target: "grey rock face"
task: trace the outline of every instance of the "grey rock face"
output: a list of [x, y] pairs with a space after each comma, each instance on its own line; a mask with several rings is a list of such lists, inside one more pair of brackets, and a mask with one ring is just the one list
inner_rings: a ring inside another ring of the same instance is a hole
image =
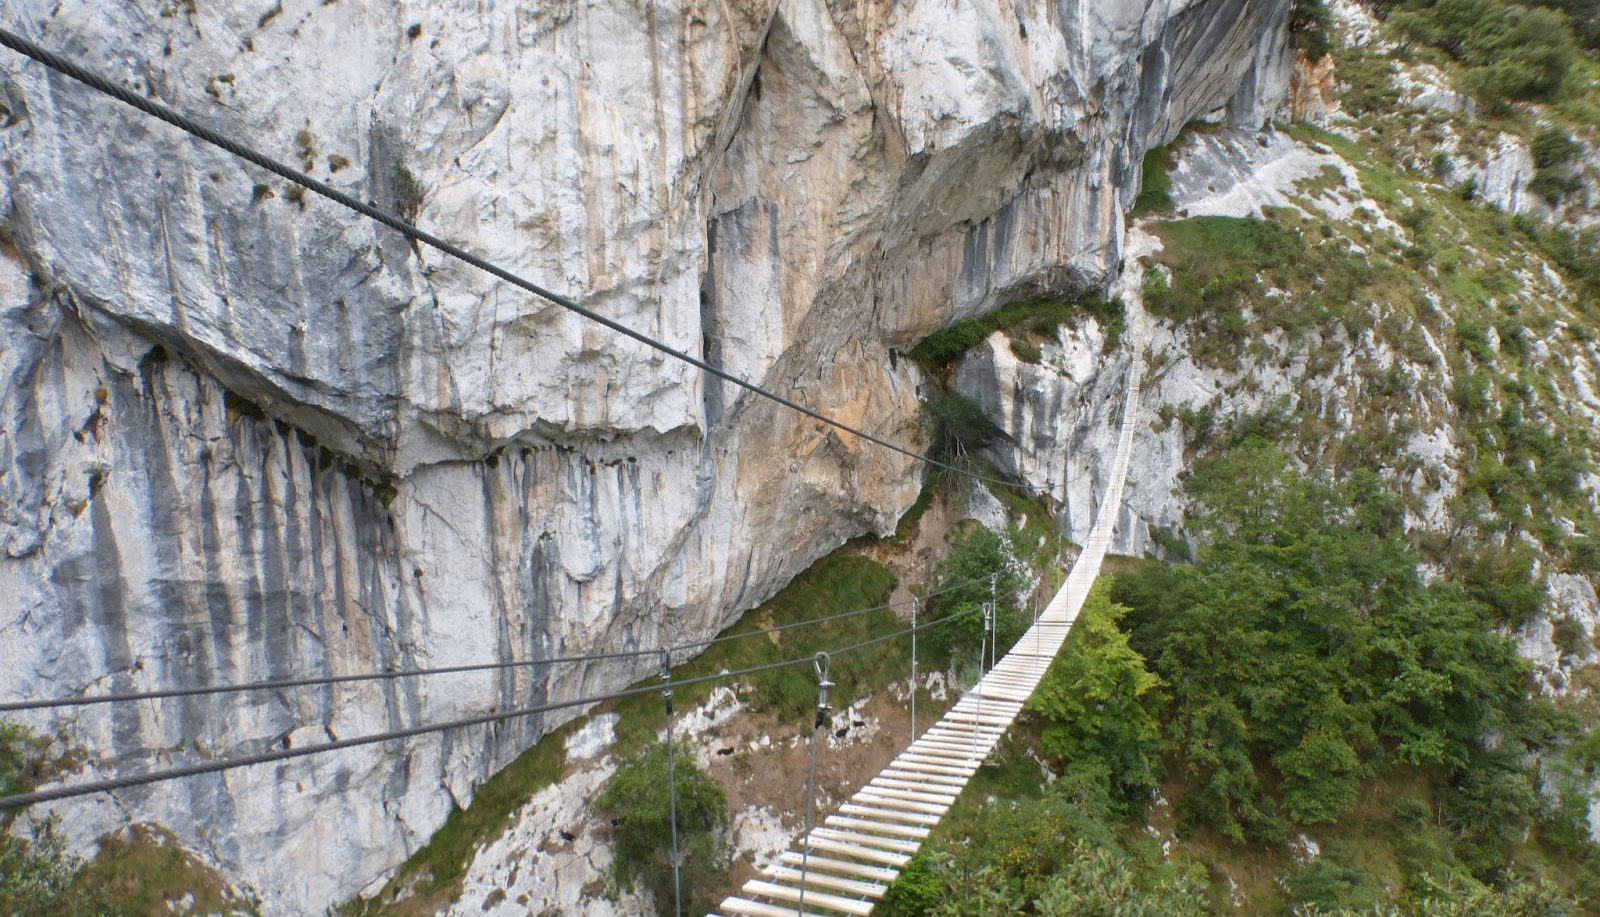
[[[10, 55], [0, 57], [0, 214], [14, 243], [0, 244], [0, 373], [6, 380], [0, 436], [0, 697], [30, 697], [549, 656], [708, 635], [851, 536], [888, 531], [918, 492], [917, 466], [775, 407], [243, 167], [231, 159]], [[1283, 90], [1285, 0], [837, 5], [810, 0], [655, 6], [347, 3], [261, 0], [223, 4], [15, 1], [7, 23], [125, 83], [227, 130], [601, 312], [891, 440], [914, 440], [917, 371], [896, 353], [938, 326], [1021, 294], [1100, 283], [1121, 257], [1122, 222], [1146, 146], [1211, 112], [1249, 124], [1276, 108]], [[128, 819], [158, 820], [217, 864], [257, 886], [272, 913], [313, 911], [380, 881], [489, 775], [563, 717], [552, 715], [149, 788], [57, 808], [80, 841]], [[281, 745], [295, 746], [616, 688], [654, 667], [653, 659], [85, 711], [70, 723], [98, 773], [132, 772]]]

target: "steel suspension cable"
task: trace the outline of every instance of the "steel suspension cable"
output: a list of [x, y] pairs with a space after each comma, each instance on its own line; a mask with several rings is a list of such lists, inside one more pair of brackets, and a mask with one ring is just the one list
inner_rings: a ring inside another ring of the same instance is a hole
[[1018, 487], [1017, 483], [989, 477], [898, 445], [826, 415], [586, 307], [571, 298], [541, 286], [418, 227], [399, 216], [362, 201], [235, 140], [170, 107], [137, 94], [5, 28], [0, 28], [0, 44], [76, 81], [333, 202], [380, 223], [412, 239], [637, 342], [830, 427], [922, 463], [976, 480], [1005, 487]]
[[[437, 723], [332, 741], [299, 748], [287, 748], [218, 760], [160, 771], [125, 776], [0, 797], [0, 810], [19, 808], [43, 802], [54, 801], [308, 756], [455, 729], [526, 717], [557, 710], [629, 698], [665, 689], [688, 687], [769, 672], [814, 661], [814, 656], [803, 656], [731, 671], [682, 679], [663, 686], [646, 686], [504, 711], [498, 711]], [[831, 655], [842, 655], [862, 650], [913, 633], [913, 628], [907, 628], [831, 651]], [[915, 629], [926, 630], [954, 620], [960, 615], [953, 613]]]
[[[235, 693], [278, 690], [438, 675], [515, 669], [640, 657], [659, 654], [661, 647], [601, 653], [437, 667], [260, 681], [228, 685], [201, 686], [0, 703], [0, 713]], [[914, 598], [795, 622], [665, 647], [674, 653], [706, 649], [710, 646], [893, 609], [915, 602]], [[933, 598], [983, 581], [981, 577], [944, 587], [922, 598]]]

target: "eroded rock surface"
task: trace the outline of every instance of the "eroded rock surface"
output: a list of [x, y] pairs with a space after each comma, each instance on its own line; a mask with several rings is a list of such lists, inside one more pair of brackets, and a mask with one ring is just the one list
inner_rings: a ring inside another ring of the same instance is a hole
[[[9, 54], [0, 58], [0, 219], [0, 372], [6, 380], [0, 436], [0, 696], [27, 698], [650, 647], [713, 632], [850, 536], [889, 529], [918, 492], [914, 464], [814, 424], [344, 212]], [[514, 5], [248, 0], [225, 3], [16, 0], [5, 11], [7, 25], [418, 224], [631, 326], [894, 441], [914, 440], [918, 372], [897, 354], [936, 327], [1022, 294], [1100, 284], [1123, 255], [1122, 221], [1145, 149], [1201, 114], [1253, 125], [1278, 106], [1286, 85], [1285, 0], [1198, 0], [1186, 3], [735, 3]], [[379, 882], [491, 773], [565, 716], [552, 714], [59, 805], [65, 825], [83, 842], [130, 818], [161, 822], [214, 863], [258, 887], [268, 913], [311, 912]], [[88, 710], [70, 723], [98, 773], [117, 773], [404, 727], [610, 689], [654, 670], [643, 660]]]

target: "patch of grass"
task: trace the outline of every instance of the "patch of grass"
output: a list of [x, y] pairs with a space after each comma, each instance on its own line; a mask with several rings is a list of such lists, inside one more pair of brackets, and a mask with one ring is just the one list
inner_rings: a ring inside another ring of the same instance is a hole
[[[179, 902], [188, 902], [186, 913], [225, 914], [258, 913], [257, 903], [235, 891], [221, 874], [207, 866], [181, 848], [176, 838], [163, 828], [139, 825], [103, 838], [97, 856], [77, 873], [68, 895], [87, 901], [109, 901], [109, 913], [130, 915], [164, 914], [178, 911]], [[106, 913], [91, 909], [70, 911], [76, 913]]]
[[564, 739], [581, 725], [581, 719], [552, 732], [477, 788], [467, 809], [455, 808], [427, 843], [402, 864], [394, 877], [374, 899], [353, 901], [342, 910], [347, 916], [383, 913], [433, 913], [433, 909], [453, 901], [475, 849], [501, 835], [515, 813], [537, 791], [557, 782], [563, 775], [565, 763]]
[[1071, 325], [1085, 315], [1094, 316], [1107, 331], [1107, 346], [1114, 346], [1124, 327], [1124, 307], [1119, 299], [1107, 299], [1094, 294], [1088, 294], [1076, 299], [1035, 298], [1012, 303], [980, 317], [959, 321], [926, 337], [908, 352], [911, 356], [930, 370], [941, 370], [996, 331], [1048, 334], [1065, 325]]
[[1170, 144], [1149, 149], [1144, 156], [1142, 166], [1141, 189], [1130, 212], [1130, 218], [1153, 213], [1165, 213], [1173, 210], [1174, 202], [1171, 196], [1171, 181], [1170, 172], [1174, 165], [1173, 151]]
[[1042, 362], [1042, 350], [1038, 345], [1025, 339], [1013, 339], [1010, 343], [1010, 348], [1014, 355], [1023, 362], [1036, 365]]

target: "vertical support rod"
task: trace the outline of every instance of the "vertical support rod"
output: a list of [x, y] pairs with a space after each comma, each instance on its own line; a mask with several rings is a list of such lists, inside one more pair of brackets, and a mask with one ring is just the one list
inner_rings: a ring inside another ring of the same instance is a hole
[[1000, 615], [1000, 605], [995, 604], [995, 585], [1000, 577], [997, 573], [990, 573], [989, 578], [989, 671], [994, 671], [997, 648], [995, 648], [994, 620], [996, 616]]
[[809, 858], [811, 851], [811, 837], [814, 826], [814, 809], [817, 738], [829, 709], [828, 690], [834, 683], [829, 680], [831, 657], [825, 652], [818, 652], [813, 660], [814, 670], [818, 679], [819, 697], [810, 740], [805, 827], [798, 900], [796, 910], [803, 915], [808, 876]]
[[918, 686], [917, 655], [917, 639], [919, 604], [917, 599], [914, 595], [911, 600], [911, 657], [910, 740], [914, 741], [917, 736], [917, 723], [916, 710]]
[[984, 659], [991, 629], [992, 617], [992, 605], [986, 603], [982, 608], [983, 618], [983, 633], [980, 644], [979, 653], [979, 678], [975, 685], [976, 701], [972, 734], [970, 757], [977, 759], [978, 732], [983, 726], [981, 718], [983, 697]]
[[674, 886], [674, 915], [682, 917], [681, 858], [679, 846], [675, 770], [673, 742], [673, 691], [670, 685], [671, 654], [669, 649], [663, 648], [661, 652], [659, 677], [666, 686], [663, 690], [666, 725], [666, 749], [669, 790], [669, 813], [671, 836], [671, 856]]

